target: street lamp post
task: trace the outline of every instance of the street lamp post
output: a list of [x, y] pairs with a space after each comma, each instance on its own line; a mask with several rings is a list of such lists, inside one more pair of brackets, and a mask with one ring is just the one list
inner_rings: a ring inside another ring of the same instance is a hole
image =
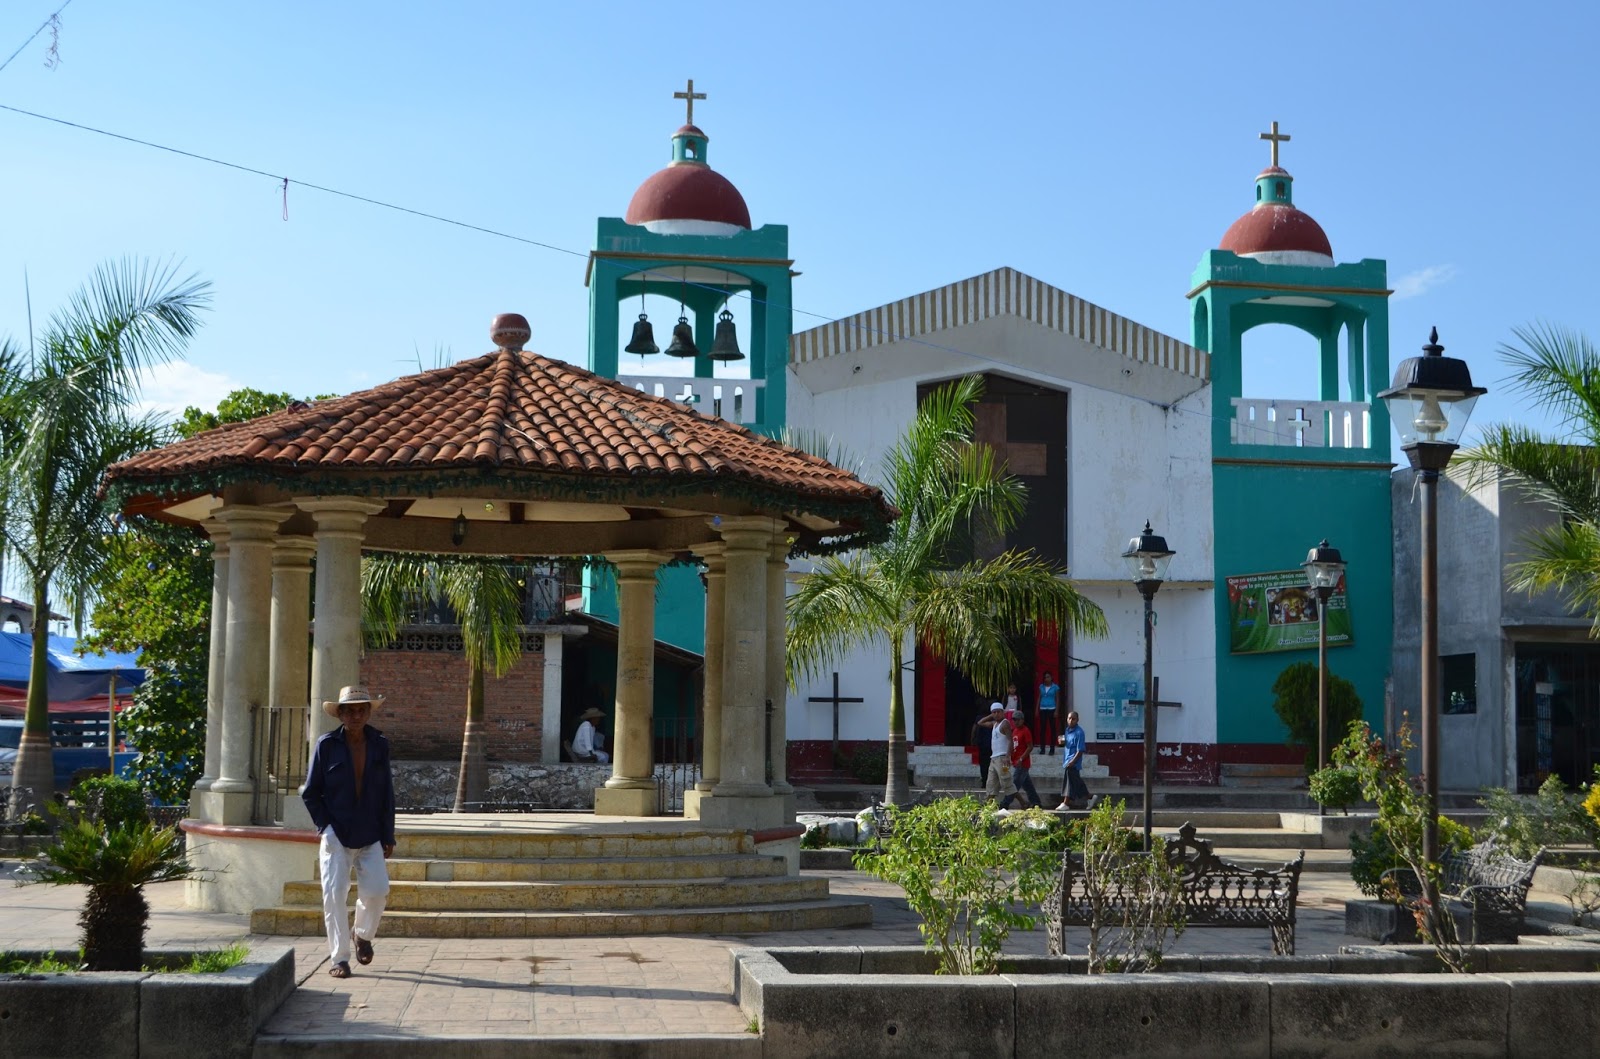
[[1147, 520], [1142, 534], [1131, 538], [1127, 549], [1122, 553], [1134, 582], [1144, 601], [1144, 703], [1143, 848], [1148, 853], [1152, 848], [1152, 818], [1156, 748], [1157, 708], [1153, 691], [1153, 666], [1152, 639], [1154, 624], [1153, 600], [1163, 581], [1174, 552], [1168, 548], [1164, 538], [1153, 534], [1151, 526]]
[[1437, 561], [1437, 485], [1440, 472], [1449, 464], [1476, 400], [1487, 390], [1473, 385], [1468, 366], [1462, 359], [1444, 357], [1435, 327], [1420, 357], [1407, 358], [1396, 371], [1393, 386], [1377, 396], [1385, 402], [1419, 484], [1420, 534], [1421, 669], [1420, 674], [1422, 765], [1427, 815], [1424, 833], [1424, 857], [1431, 863], [1438, 863], [1439, 688]]
[[1326, 767], [1329, 761], [1328, 714], [1327, 619], [1329, 602], [1344, 574], [1345, 564], [1338, 550], [1330, 546], [1326, 538], [1311, 550], [1303, 564], [1309, 586], [1315, 593], [1318, 603], [1319, 642], [1318, 647], [1318, 748], [1316, 763], [1317, 770]]

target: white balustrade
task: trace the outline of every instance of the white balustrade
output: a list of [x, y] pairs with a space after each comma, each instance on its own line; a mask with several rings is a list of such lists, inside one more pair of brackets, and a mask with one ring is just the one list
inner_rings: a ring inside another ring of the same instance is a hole
[[742, 424], [755, 422], [757, 418], [757, 391], [763, 387], [764, 380], [742, 379], [725, 379], [671, 376], [630, 376], [619, 376], [617, 381], [647, 394], [690, 405], [702, 413]]
[[1242, 445], [1265, 445], [1319, 448], [1365, 449], [1369, 447], [1370, 413], [1368, 404], [1361, 402], [1313, 401], [1286, 399], [1233, 398], [1234, 411], [1231, 430], [1232, 442]]

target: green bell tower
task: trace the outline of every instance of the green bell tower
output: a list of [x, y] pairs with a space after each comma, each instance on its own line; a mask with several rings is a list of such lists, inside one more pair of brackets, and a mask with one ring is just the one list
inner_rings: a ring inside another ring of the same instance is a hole
[[[1381, 722], [1389, 663], [1393, 613], [1390, 426], [1384, 406], [1376, 397], [1389, 378], [1386, 262], [1374, 259], [1338, 264], [1322, 226], [1294, 204], [1293, 177], [1279, 165], [1279, 144], [1290, 139], [1272, 122], [1270, 165], [1255, 178], [1253, 207], [1229, 227], [1218, 248], [1208, 251], [1191, 278], [1192, 344], [1211, 354], [1213, 496], [1217, 642], [1217, 743], [1220, 762], [1287, 761], [1285, 729], [1272, 708], [1274, 680], [1291, 663], [1316, 660], [1316, 623], [1327, 616], [1305, 606], [1289, 576], [1244, 581], [1258, 574], [1297, 574], [1308, 550], [1326, 538], [1347, 560], [1344, 604], [1350, 635], [1332, 639], [1341, 621], [1337, 595], [1331, 607], [1329, 671], [1355, 683], [1369, 721]], [[1302, 366], [1306, 392], [1269, 397], [1243, 393], [1243, 346], [1250, 331], [1267, 324], [1286, 324], [1315, 338], [1317, 353]], [[1309, 647], [1303, 631], [1288, 628], [1297, 621], [1310, 626]]]
[[[746, 200], [732, 182], [707, 164], [708, 135], [694, 124], [694, 103], [707, 97], [691, 81], [673, 97], [686, 103], [686, 123], [672, 135], [670, 162], [639, 185], [623, 218], [600, 217], [586, 277], [590, 312], [588, 368], [655, 394], [692, 403], [698, 410], [770, 435], [779, 434], [786, 421], [786, 373], [792, 323], [791, 296], [792, 273], [786, 225], [768, 224], [754, 230]], [[658, 638], [699, 654], [704, 651], [704, 589], [693, 568], [664, 568], [658, 583], [656, 625]], [[602, 581], [587, 588], [585, 607], [592, 614], [615, 621], [614, 587]], [[682, 306], [676, 320], [649, 320], [644, 310], [644, 296], [661, 296]], [[747, 299], [749, 325], [742, 344], [729, 302]], [[620, 371], [622, 353], [642, 356], [638, 370]]]
[[[639, 185], [623, 218], [600, 218], [587, 276], [590, 297], [589, 368], [604, 376], [631, 379], [656, 394], [689, 398], [701, 410], [773, 434], [785, 425], [787, 357], [791, 330], [791, 260], [788, 256], [787, 225], [768, 225], [752, 230], [749, 210], [739, 190], [706, 162], [709, 137], [693, 123], [694, 101], [706, 98], [689, 80], [686, 90], [673, 95], [687, 103], [687, 122], [671, 136], [671, 162]], [[644, 356], [640, 371], [619, 375], [624, 303], [641, 304], [644, 295], [658, 295], [681, 303], [679, 321], [650, 321], [629, 312], [627, 352]], [[749, 299], [748, 355], [740, 348], [728, 302], [743, 295]], [[650, 366], [676, 358], [692, 364], [692, 375], [664, 374]]]

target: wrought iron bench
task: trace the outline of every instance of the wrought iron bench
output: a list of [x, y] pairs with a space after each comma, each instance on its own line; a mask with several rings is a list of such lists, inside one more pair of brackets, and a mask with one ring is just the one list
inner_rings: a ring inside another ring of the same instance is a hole
[[[870, 806], [873, 820], [873, 851], [881, 853], [883, 849], [883, 840], [894, 833], [893, 817], [891, 812], [892, 806], [875, 799]], [[930, 804], [936, 797], [932, 787], [927, 785], [901, 809], [907, 809]]]
[[[1441, 854], [1440, 895], [1458, 920], [1467, 924], [1465, 941], [1472, 944], [1514, 944], [1524, 929], [1527, 898], [1536, 870], [1544, 856], [1542, 848], [1529, 860], [1516, 859], [1489, 839], [1466, 850], [1448, 850]], [[1421, 896], [1421, 887], [1411, 868], [1401, 867], [1386, 871], [1381, 878], [1391, 881], [1409, 906]]]
[[[1306, 852], [1279, 868], [1251, 868], [1220, 861], [1208, 841], [1197, 837], [1192, 823], [1184, 823], [1175, 839], [1166, 841], [1164, 854], [1169, 864], [1179, 872], [1182, 890], [1181, 914], [1186, 928], [1200, 927], [1236, 928], [1265, 926], [1270, 929], [1274, 955], [1293, 955], [1295, 950], [1296, 900]], [[1059, 882], [1046, 899], [1043, 906], [1050, 955], [1062, 955], [1065, 926], [1090, 926], [1091, 908], [1083, 884], [1081, 854], [1070, 851], [1063, 853]], [[1117, 887], [1112, 890], [1112, 905], [1120, 910], [1130, 898]]]
[[[32, 788], [5, 786], [0, 788], [0, 835], [10, 835], [16, 838], [19, 848], [23, 838], [27, 834], [30, 813], [42, 813], [44, 807], [38, 803]], [[12, 804], [14, 794], [18, 799], [18, 811], [13, 815]]]

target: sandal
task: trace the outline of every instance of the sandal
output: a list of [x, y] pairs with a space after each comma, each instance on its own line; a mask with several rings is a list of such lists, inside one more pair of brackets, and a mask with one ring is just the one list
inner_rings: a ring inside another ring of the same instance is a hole
[[374, 957], [374, 949], [370, 940], [355, 936], [355, 952], [358, 963], [362, 965], [367, 965], [371, 963]]
[[346, 979], [352, 977], [352, 971], [347, 961], [342, 961], [333, 965], [328, 972], [331, 977], [338, 979]]

